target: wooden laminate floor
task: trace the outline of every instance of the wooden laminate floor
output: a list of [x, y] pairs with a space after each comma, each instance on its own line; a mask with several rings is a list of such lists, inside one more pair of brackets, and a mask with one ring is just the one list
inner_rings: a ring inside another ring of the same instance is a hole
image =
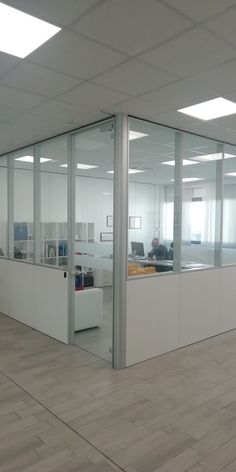
[[68, 347], [7, 317], [0, 315], [0, 472], [112, 472], [116, 471], [137, 472], [236, 472], [236, 330], [121, 371], [112, 370], [106, 362], [74, 347]]

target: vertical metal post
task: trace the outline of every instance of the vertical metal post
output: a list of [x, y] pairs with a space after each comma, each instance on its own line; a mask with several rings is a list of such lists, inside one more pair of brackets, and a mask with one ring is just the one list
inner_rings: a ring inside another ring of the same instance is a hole
[[224, 174], [223, 170], [224, 164], [224, 145], [218, 142], [217, 147], [217, 154], [221, 154], [221, 158], [216, 161], [216, 192], [215, 197], [216, 201], [215, 216], [215, 236], [214, 259], [214, 266], [222, 266], [222, 247], [223, 225], [223, 178]]
[[114, 317], [113, 328], [113, 367], [117, 369], [125, 368], [126, 363], [126, 296], [128, 244], [127, 245], [128, 198], [128, 116], [124, 114], [120, 113], [115, 116], [115, 138], [114, 187], [114, 264], [113, 276], [114, 278], [113, 289], [114, 287], [113, 308]]
[[34, 172], [34, 193], [33, 191], [34, 197], [34, 260], [36, 264], [40, 264], [41, 260], [40, 248], [41, 240], [41, 197], [40, 174], [40, 144], [34, 146], [33, 150], [34, 162], [33, 166]]
[[9, 156], [8, 154], [8, 189], [7, 187], [8, 195], [8, 256], [10, 259], [14, 258], [14, 157], [11, 153]]
[[175, 162], [174, 185], [174, 244], [173, 267], [174, 272], [181, 272], [181, 248], [182, 218], [182, 165], [183, 143], [183, 133], [179, 131], [175, 131]]
[[73, 274], [74, 268], [75, 234], [75, 168], [76, 170], [75, 161], [75, 144], [76, 135], [67, 134], [68, 164], [68, 272], [69, 276], [68, 285], [68, 343], [73, 345], [74, 339], [74, 306], [75, 302], [74, 287], [74, 278]]

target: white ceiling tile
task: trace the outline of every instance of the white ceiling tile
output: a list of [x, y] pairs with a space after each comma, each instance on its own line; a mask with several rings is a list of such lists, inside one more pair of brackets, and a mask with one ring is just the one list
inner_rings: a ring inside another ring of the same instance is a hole
[[130, 55], [135, 55], [169, 38], [191, 26], [192, 22], [155, 0], [108, 0], [96, 7], [73, 26], [75, 30], [116, 49], [124, 52]]
[[13, 7], [21, 10], [27, 13], [54, 24], [58, 26], [64, 26], [73, 21], [88, 10], [91, 7], [96, 4], [98, 0], [30, 0], [7, 0], [3, 2]]
[[90, 124], [95, 123], [98, 121], [108, 118], [110, 115], [110, 113], [102, 112], [95, 112], [97, 113], [92, 113], [92, 114], [77, 120], [74, 124], [75, 124], [74, 128], [84, 126]]
[[19, 63], [14, 70], [5, 75], [0, 79], [0, 83], [18, 89], [37, 94], [43, 95], [47, 97], [51, 97], [63, 92], [73, 87], [79, 83], [79, 79], [68, 76], [65, 75], [28, 62], [23, 61]]
[[139, 56], [139, 59], [154, 66], [162, 68], [170, 73], [178, 75], [180, 77], [185, 77], [233, 58], [236, 57], [236, 53], [235, 48], [230, 46], [223, 41], [217, 38], [210, 32], [199, 26], [183, 33], [174, 39]]
[[120, 53], [115, 52], [111, 49], [101, 45], [89, 39], [87, 39], [72, 32], [66, 31], [57, 35], [49, 42], [45, 44], [35, 52], [30, 55], [29, 57], [31, 61], [42, 65], [50, 67], [58, 71], [62, 72], [84, 79], [88, 79], [109, 69], [114, 66], [119, 64], [126, 59], [126, 56]]
[[1, 107], [0, 118], [0, 123], [4, 123], [8, 121], [13, 118], [19, 114], [19, 111], [6, 107]]
[[174, 127], [178, 129], [185, 129], [189, 126], [190, 126], [194, 123], [194, 119], [192, 117], [183, 115], [179, 116], [180, 114], [176, 111], [169, 111], [160, 114], [154, 115], [149, 117], [150, 120], [164, 125]]
[[218, 15], [214, 17], [207, 21], [204, 25], [205, 26], [212, 31], [216, 33], [224, 39], [231, 41], [235, 46], [236, 44], [236, 31], [235, 27], [236, 21], [236, 8], [232, 8], [219, 15]]
[[216, 96], [208, 90], [203, 89], [189, 82], [185, 81], [179, 81], [159, 89], [146, 94], [140, 96], [140, 99], [165, 106], [170, 109], [177, 109], [198, 103], [202, 101], [210, 99]]
[[0, 51], [0, 77], [6, 73], [19, 62], [19, 59], [9, 54], [4, 53]]
[[[80, 107], [65, 103], [53, 100], [51, 100], [34, 108], [33, 112], [26, 113], [24, 114], [27, 120], [27, 124], [30, 124], [30, 122], [36, 123], [40, 125], [41, 121], [44, 127], [45, 121], [46, 119], [51, 126], [56, 125], [59, 123], [72, 123], [75, 121], [92, 114], [95, 110], [92, 110], [87, 107]], [[22, 118], [21, 122], [24, 123], [24, 117], [22, 114]]]
[[193, 19], [197, 21], [202, 21], [208, 18], [221, 12], [232, 5], [235, 4], [235, 0], [164, 0], [170, 5], [171, 5], [183, 13], [187, 15]]
[[198, 85], [199, 86], [206, 87], [219, 96], [222, 96], [228, 93], [236, 91], [236, 79], [235, 81], [236, 73], [236, 60], [234, 60], [229, 62], [207, 70], [189, 77], [188, 80]]
[[127, 96], [112, 90], [96, 85], [92, 83], [86, 82], [79, 86], [64, 94], [60, 96], [60, 100], [81, 106], [89, 107], [95, 109], [100, 110], [125, 100]]
[[155, 114], [160, 114], [165, 112], [168, 110], [165, 106], [157, 105], [151, 102], [145, 102], [135, 98], [132, 99], [124, 102], [117, 105], [115, 105], [109, 108], [104, 108], [104, 110], [112, 114], [120, 112], [126, 113], [135, 116], [142, 118], [147, 118]]
[[144, 93], [157, 88], [160, 86], [165, 85], [176, 80], [176, 77], [160, 70], [137, 61], [137, 60], [132, 59], [97, 77], [94, 81], [96, 83], [127, 94], [134, 96]]
[[26, 110], [34, 107], [46, 100], [43, 96], [35, 95], [11, 88], [6, 86], [0, 85], [0, 109], [7, 107], [14, 109], [18, 112], [23, 112]]
[[190, 126], [186, 126], [186, 130], [189, 132], [190, 132], [204, 136], [218, 138], [216, 139], [220, 139], [220, 138], [217, 126], [215, 124], [211, 123], [206, 123], [202, 121], [200, 121], [190, 124]]
[[211, 123], [225, 130], [227, 129], [234, 130], [235, 130], [236, 133], [236, 114], [228, 116], [217, 118], [219, 119], [212, 120]]
[[42, 120], [42, 116], [39, 122], [39, 128], [37, 121], [32, 121], [33, 113], [25, 113], [15, 119], [8, 122], [7, 125], [0, 125], [0, 154], [11, 151], [11, 150], [45, 139], [50, 138], [61, 133], [69, 131], [78, 127], [82, 126], [107, 118], [109, 115], [105, 113], [99, 112], [94, 113], [94, 111], [82, 118], [78, 116], [73, 122], [73, 127], [71, 122], [63, 123], [55, 123], [54, 119], [51, 123], [49, 119]]

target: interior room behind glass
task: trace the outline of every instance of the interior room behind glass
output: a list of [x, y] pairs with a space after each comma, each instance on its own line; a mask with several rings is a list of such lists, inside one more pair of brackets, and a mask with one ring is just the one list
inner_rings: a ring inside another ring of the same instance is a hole
[[[158, 238], [160, 244], [166, 248], [166, 256], [160, 257], [163, 259], [173, 259], [173, 255], [169, 258], [170, 251], [173, 243], [173, 225], [175, 158], [175, 132], [174, 130], [140, 120], [130, 118], [129, 123], [129, 222], [128, 245], [129, 258], [128, 269], [129, 275], [140, 275], [152, 272], [146, 263], [138, 262], [132, 249], [134, 242], [139, 242], [143, 244], [144, 250], [144, 254], [146, 257], [151, 254], [152, 242], [153, 238]], [[173, 270], [173, 262], [163, 262], [156, 265], [156, 271]]]

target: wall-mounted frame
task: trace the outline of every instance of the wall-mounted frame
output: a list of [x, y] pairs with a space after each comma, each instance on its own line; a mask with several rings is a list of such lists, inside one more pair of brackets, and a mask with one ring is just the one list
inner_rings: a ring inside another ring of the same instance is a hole
[[101, 233], [100, 234], [100, 242], [108, 242], [113, 241], [113, 233], [111, 232], [103, 232]]
[[106, 226], [109, 227], [113, 227], [113, 215], [110, 215], [106, 216]]
[[129, 216], [129, 229], [141, 229], [142, 225], [142, 217], [140, 216]]

